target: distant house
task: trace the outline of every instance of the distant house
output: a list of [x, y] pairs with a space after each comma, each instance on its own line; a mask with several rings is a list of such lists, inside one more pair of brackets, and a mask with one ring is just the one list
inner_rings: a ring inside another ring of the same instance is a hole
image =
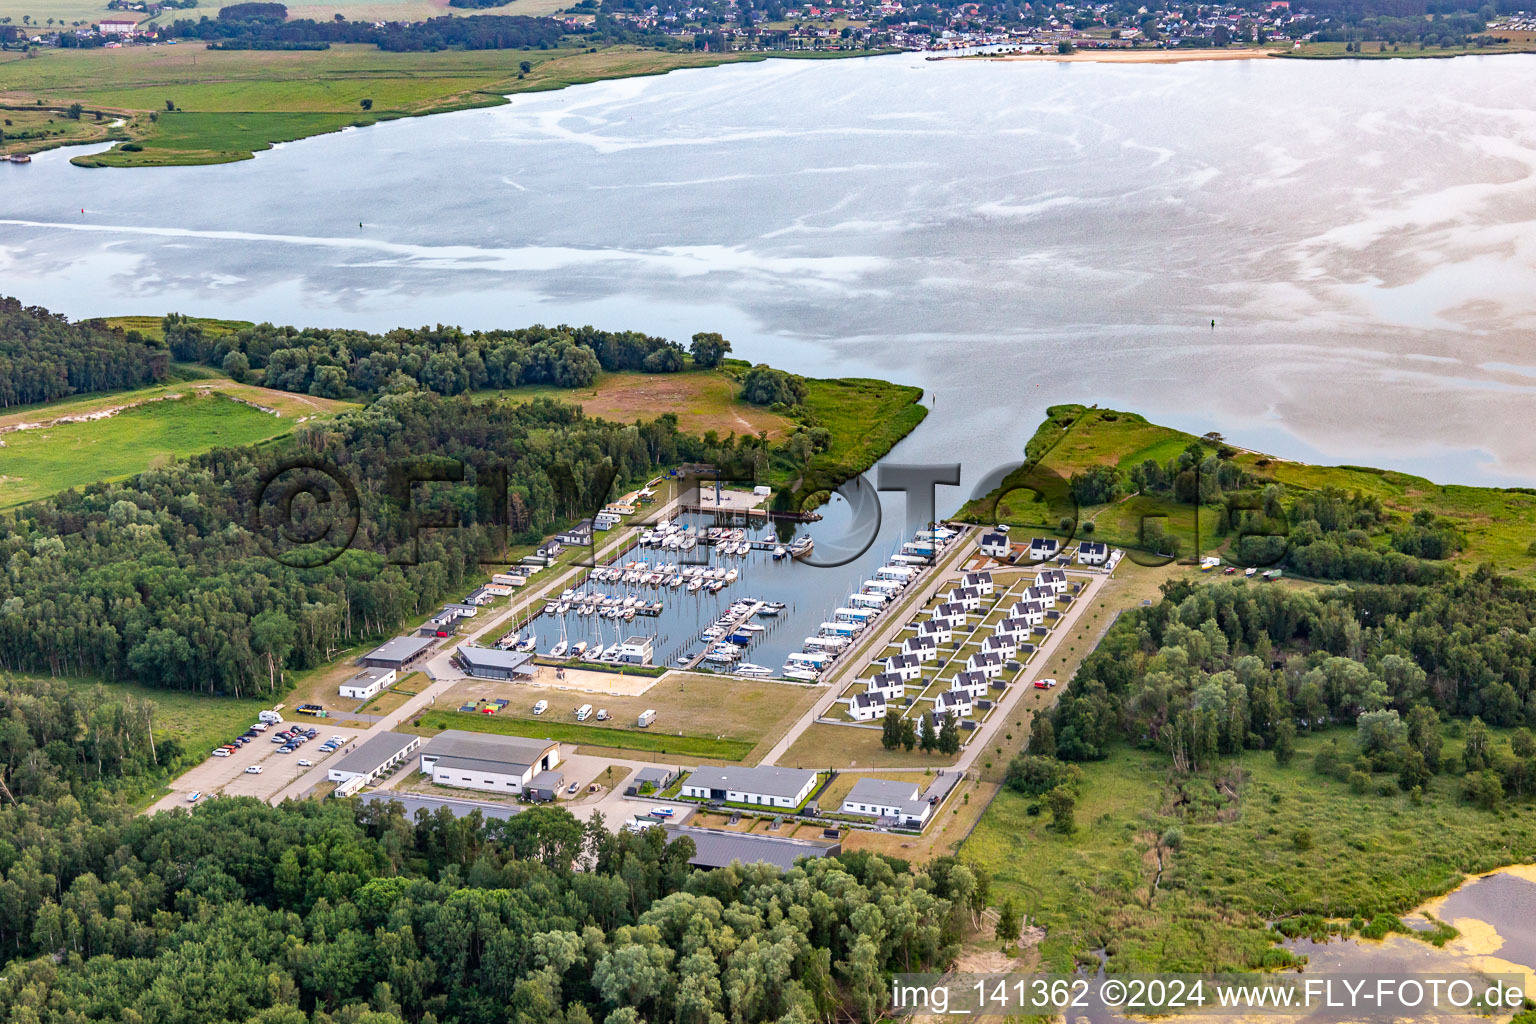
[[896, 675], [908, 682], [917, 681], [921, 676], [922, 659], [917, 654], [898, 654], [888, 657], [885, 661], [886, 671]]
[[861, 778], [855, 784], [841, 806], [841, 812], [848, 815], [869, 816], [878, 819], [894, 819], [897, 825], [919, 828], [925, 823], [933, 807], [922, 796], [917, 784], [913, 782]]
[[852, 699], [850, 707], [850, 717], [856, 721], [867, 721], [884, 718], [887, 712], [887, 701], [882, 693], [874, 691], [867, 691], [855, 695]]
[[961, 717], [967, 718], [971, 717], [974, 707], [974, 700], [967, 695], [965, 691], [955, 690], [948, 690], [939, 694], [935, 702], [935, 711], [941, 717], [945, 717], [951, 714]]
[[1000, 653], [994, 652], [979, 652], [970, 656], [966, 665], [967, 669], [981, 672], [988, 678], [995, 678], [1001, 676], [1005, 659]]
[[1060, 542], [1053, 538], [1036, 537], [1031, 539], [1029, 549], [1029, 559], [1036, 562], [1045, 560], [1055, 556], [1060, 547]]
[[898, 673], [882, 671], [875, 674], [867, 684], [867, 691], [878, 693], [889, 703], [905, 696], [906, 681]]
[[989, 683], [988, 677], [982, 672], [967, 669], [960, 671], [952, 682], [950, 689], [956, 691], [964, 693], [973, 700], [984, 697], [988, 691]]
[[902, 645], [902, 653], [916, 655], [923, 661], [931, 661], [937, 659], [937, 642], [932, 635], [920, 635], [907, 638]]
[[536, 556], [542, 559], [552, 560], [560, 554], [563, 548], [562, 542], [558, 539], [554, 539], [543, 542], [536, 550]]
[[1068, 585], [1068, 580], [1065, 572], [1060, 569], [1047, 569], [1037, 573], [1035, 586], [1043, 590], [1049, 590], [1053, 595], [1058, 596], [1066, 592]]
[[487, 587], [482, 586], [476, 589], [467, 595], [463, 603], [468, 605], [481, 606], [489, 604], [494, 601], [496, 595], [490, 592]]
[[1104, 565], [1108, 559], [1108, 545], [1104, 542], [1086, 540], [1080, 543], [1077, 556], [1077, 561], [1082, 564], [1089, 565]]
[[952, 589], [949, 593], [947, 603], [959, 604], [966, 612], [978, 611], [980, 607], [982, 594], [979, 588], [975, 587], [960, 586]]
[[593, 528], [599, 531], [607, 531], [618, 525], [622, 520], [622, 516], [615, 512], [605, 511], [600, 512], [594, 517], [593, 524]]
[[968, 617], [968, 612], [962, 604], [952, 601], [944, 601], [933, 610], [931, 618], [937, 621], [949, 621], [956, 624], [964, 622]]
[[1023, 600], [1043, 602], [1048, 608], [1054, 604], [1057, 595], [1053, 588], [1036, 585], [1025, 589], [1022, 595]]
[[983, 640], [981, 647], [981, 653], [997, 652], [1005, 659], [1011, 659], [1016, 656], [1019, 640], [1012, 635], [999, 635], [995, 634]]
[[979, 544], [979, 549], [981, 553], [993, 558], [1007, 558], [1011, 551], [1011, 546], [1007, 535], [1000, 533], [987, 533], [982, 535]]
[[1019, 619], [1027, 626], [1039, 625], [1043, 621], [1047, 606], [1041, 601], [1022, 600], [1015, 603], [1009, 610], [1005, 621]]
[[97, 26], [99, 34], [106, 36], [132, 36], [138, 33], [138, 23], [132, 20], [116, 19], [102, 19]]
[[977, 571], [964, 574], [961, 581], [962, 586], [976, 589], [984, 596], [990, 596], [994, 591], [994, 583], [991, 573], [986, 571]]
[[563, 544], [573, 546], [589, 546], [592, 542], [593, 521], [589, 518], [585, 518], [565, 531], [556, 535], [556, 540]]
[[930, 636], [939, 644], [946, 644], [951, 642], [953, 635], [953, 627], [948, 620], [931, 619], [919, 624], [917, 636]]
[[992, 637], [1008, 637], [1016, 642], [1029, 636], [1029, 627], [1030, 623], [1018, 616], [1009, 616], [1008, 619], [1002, 619], [992, 631]]

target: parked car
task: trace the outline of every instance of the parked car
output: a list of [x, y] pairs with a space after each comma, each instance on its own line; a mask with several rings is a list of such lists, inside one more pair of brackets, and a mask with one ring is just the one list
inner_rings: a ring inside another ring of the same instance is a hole
[[262, 766], [258, 765], [250, 765], [245, 770], [245, 774], [261, 774], [263, 770]]
[[1057, 680], [1050, 678], [1041, 678], [1034, 681], [1035, 688], [1044, 689], [1050, 689], [1057, 685]]
[[548, 709], [548, 701], [541, 699], [533, 706], [532, 711], [534, 715], [541, 715]]
[[569, 785], [567, 792], [569, 794], [574, 794], [578, 791], [579, 787], [579, 783], [574, 783], [574, 782]]
[[303, 767], [313, 767], [313, 763], [309, 760], [305, 759], [301, 759], [297, 761], [298, 766]]
[[216, 757], [226, 757], [230, 756], [230, 752], [224, 748], [220, 747], [213, 750], [212, 755]]

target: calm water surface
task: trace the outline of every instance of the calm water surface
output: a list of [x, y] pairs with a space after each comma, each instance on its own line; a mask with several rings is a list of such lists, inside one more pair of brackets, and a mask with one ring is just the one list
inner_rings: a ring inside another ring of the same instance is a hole
[[1049, 403], [1070, 400], [1110, 403], [1296, 457], [1391, 465], [1465, 482], [1536, 483], [1536, 440], [1528, 429], [1536, 381], [1536, 179], [1536, 57], [1309, 63], [1282, 60], [1153, 66], [937, 62], [902, 56], [839, 62], [770, 61], [523, 96], [500, 108], [400, 121], [287, 145], [232, 166], [134, 171], [78, 170], [60, 152], [0, 170], [0, 280], [3, 290], [72, 314], [183, 312], [371, 328], [440, 321], [485, 327], [561, 321], [646, 329], [684, 338], [696, 330], [723, 330], [741, 354], [805, 372], [875, 374], [924, 385], [935, 413], [900, 451], [902, 458], [967, 457], [967, 487], [984, 467], [1015, 455]]

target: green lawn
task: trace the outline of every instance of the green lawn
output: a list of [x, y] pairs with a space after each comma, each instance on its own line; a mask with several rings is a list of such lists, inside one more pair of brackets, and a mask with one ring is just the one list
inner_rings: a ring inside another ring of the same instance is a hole
[[805, 407], [818, 425], [831, 431], [834, 443], [828, 451], [813, 456], [803, 474], [807, 491], [828, 487], [865, 471], [922, 422], [928, 410], [918, 403], [923, 395], [922, 388], [863, 378], [825, 379], [807, 378]]
[[636, 728], [601, 726], [444, 711], [428, 711], [420, 717], [420, 726], [427, 731], [450, 728], [524, 737], [545, 738], [561, 742], [689, 757], [742, 761], [755, 746], [754, 742], [697, 736], [681, 736]]
[[[1267, 921], [1312, 915], [1342, 919], [1404, 913], [1458, 885], [1464, 875], [1536, 857], [1536, 809], [1526, 800], [1501, 813], [1483, 812], [1460, 801], [1458, 777], [1436, 776], [1420, 806], [1401, 793], [1379, 796], [1373, 787], [1396, 780], [1377, 774], [1370, 794], [1356, 795], [1347, 785], [1313, 772], [1312, 755], [1326, 738], [1302, 736], [1292, 765], [1282, 770], [1268, 752], [1244, 753], [1225, 793], [1214, 775], [1193, 776], [1176, 785], [1166, 756], [1118, 747], [1106, 761], [1085, 764], [1074, 835], [1067, 838], [1047, 829], [1050, 812], [1028, 813], [1037, 800], [1003, 788], [960, 853], [994, 874], [993, 902], [1012, 896], [1017, 907], [1048, 928], [1041, 954], [1048, 965], [1060, 968], [1089, 959], [1092, 949], [1107, 948], [1112, 971], [1191, 971], [1278, 966], [1284, 954], [1273, 945]], [[1165, 837], [1161, 879], [1153, 848], [1156, 837]], [[1348, 750], [1354, 730], [1330, 732]], [[1295, 836], [1305, 829], [1312, 847], [1299, 850]], [[1458, 744], [1448, 737], [1445, 754], [1454, 756]]]
[[103, 419], [0, 433], [0, 507], [12, 507], [69, 488], [104, 480], [122, 478], [167, 460], [204, 452], [214, 447], [246, 445], [289, 432], [296, 424], [292, 418], [275, 416], [217, 394], [149, 402]]

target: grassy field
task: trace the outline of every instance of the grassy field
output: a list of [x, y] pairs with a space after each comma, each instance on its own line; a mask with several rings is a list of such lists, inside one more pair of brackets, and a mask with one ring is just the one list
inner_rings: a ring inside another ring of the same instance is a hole
[[[1002, 521], [1033, 527], [1053, 524], [1064, 513], [1095, 524], [1094, 538], [1127, 547], [1137, 544], [1142, 519], [1159, 516], [1168, 534], [1181, 538], [1183, 556], [1218, 550], [1226, 539], [1215, 535], [1216, 507], [1201, 508], [1197, 538], [1196, 508], [1156, 495], [1132, 495], [1108, 505], [1077, 508], [1065, 484], [1072, 474], [1095, 465], [1114, 465], [1125, 471], [1148, 459], [1163, 463], [1197, 440], [1196, 436], [1153, 424], [1137, 414], [1060, 405], [1028, 444], [1030, 456], [1039, 459], [1039, 469], [1017, 474], [998, 491], [963, 508], [959, 517], [981, 522]], [[1405, 473], [1350, 466], [1315, 466], [1242, 450], [1233, 460], [1252, 475], [1281, 483], [1291, 492], [1331, 487], [1377, 497], [1392, 516], [1404, 522], [1422, 508], [1452, 522], [1465, 538], [1464, 548], [1454, 559], [1469, 568], [1488, 561], [1501, 571], [1528, 577], [1536, 576], [1536, 560], [1527, 551], [1536, 540], [1536, 491], [1445, 485]]]
[[[541, 686], [531, 683], [512, 684], [486, 680], [466, 680], [456, 685], [438, 704], [451, 708], [480, 699], [505, 698], [513, 702], [494, 717], [500, 719], [520, 718], [541, 728], [552, 721], [569, 720], [572, 710], [584, 702], [609, 711], [613, 721], [602, 726], [608, 746], [659, 735], [664, 739], [684, 729], [689, 735], [744, 742], [750, 752], [771, 746], [819, 695], [815, 689], [772, 682], [672, 672], [639, 694], [605, 693]], [[633, 728], [641, 712], [651, 708], [658, 712], [656, 723], [648, 730]], [[541, 699], [549, 701], [551, 711], [540, 717], [531, 716], [532, 704]], [[634, 681], [612, 676], [616, 685]], [[754, 760], [745, 753], [729, 760]], [[633, 749], [655, 750], [654, 744]]]
[[868, 379], [849, 378], [845, 379], [807, 379], [806, 408], [820, 425], [830, 430], [834, 439], [832, 448], [813, 457], [804, 472], [806, 482], [847, 479], [866, 470], [920, 424], [927, 414], [927, 408], [918, 404], [923, 394], [921, 388]]
[[561, 742], [613, 750], [631, 750], [685, 758], [690, 757], [709, 758], [737, 762], [745, 759], [756, 744], [748, 741], [688, 735], [681, 736], [631, 727], [590, 725], [542, 719], [507, 717], [437, 710], [424, 713], [419, 719], [421, 729], [426, 732], [450, 728], [506, 735], [549, 739]]
[[286, 434], [307, 417], [331, 415], [349, 404], [271, 391], [223, 379], [164, 385], [111, 395], [78, 396], [58, 402], [12, 411], [0, 417], [0, 508], [11, 507], [69, 488], [98, 481], [122, 478], [168, 460], [200, 453], [215, 447], [245, 445]]
[[0, 155], [25, 152], [31, 153], [64, 145], [93, 143], [124, 136], [122, 129], [113, 126], [114, 118], [86, 116], [74, 120], [56, 109], [17, 105], [0, 107], [0, 129], [5, 137], [0, 144]]
[[510, 402], [524, 402], [543, 397], [579, 405], [590, 415], [624, 423], [653, 419], [667, 412], [677, 415], [682, 432], [699, 435], [712, 430], [721, 435], [767, 432], [770, 437], [780, 437], [794, 425], [789, 419], [738, 399], [739, 386], [731, 375], [710, 369], [670, 374], [648, 374], [636, 372], [601, 373], [593, 388], [572, 389], [543, 386], [527, 386], [482, 394], [497, 395]]
[[[992, 872], [994, 901], [1011, 895], [1022, 912], [1047, 929], [1039, 957], [1054, 969], [1090, 959], [1090, 950], [1107, 948], [1112, 971], [1192, 971], [1277, 966], [1285, 954], [1273, 946], [1268, 921], [1312, 915], [1345, 919], [1403, 913], [1455, 887], [1465, 875], [1536, 856], [1536, 810], [1524, 802], [1502, 813], [1482, 812], [1459, 800], [1457, 778], [1436, 776], [1420, 804], [1401, 793], [1356, 795], [1347, 785], [1314, 773], [1311, 758], [1321, 744], [1334, 737], [1348, 750], [1352, 729], [1301, 738], [1293, 764], [1281, 769], [1269, 753], [1248, 752], [1212, 774], [1176, 778], [1163, 754], [1117, 747], [1105, 761], [1085, 764], [1074, 835], [1065, 837], [1047, 829], [1049, 814], [1030, 814], [1035, 800], [1003, 788], [961, 850], [961, 857]], [[1457, 742], [1447, 738], [1446, 754], [1456, 754]], [[1296, 841], [1302, 831], [1309, 837], [1310, 848]]]
[[155, 704], [154, 734], [176, 739], [187, 752], [187, 763], [200, 762], [212, 748], [233, 738], [256, 721], [258, 712], [274, 706], [270, 699], [240, 699], [211, 697], [207, 695], [157, 689], [126, 682], [101, 683], [92, 679], [70, 679], [70, 685], [84, 689], [102, 684], [115, 693], [127, 693]]
[[[504, 103], [508, 94], [564, 88], [570, 85], [766, 58], [763, 54], [667, 52], [618, 45], [593, 53], [573, 47], [546, 51], [501, 50], [391, 53], [363, 44], [338, 45], [322, 51], [211, 51], [198, 44], [172, 46], [45, 50], [28, 60], [20, 52], [0, 54], [0, 103], [53, 108], [57, 117], [73, 101], [86, 105], [88, 120], [97, 111], [128, 120], [121, 130], [138, 148], [76, 158], [84, 166], [152, 166], [211, 163], [245, 159], [273, 144], [382, 120]], [[517, 0], [515, 13], [528, 13], [547, 0]], [[534, 66], [525, 76], [519, 69], [523, 60]]]

